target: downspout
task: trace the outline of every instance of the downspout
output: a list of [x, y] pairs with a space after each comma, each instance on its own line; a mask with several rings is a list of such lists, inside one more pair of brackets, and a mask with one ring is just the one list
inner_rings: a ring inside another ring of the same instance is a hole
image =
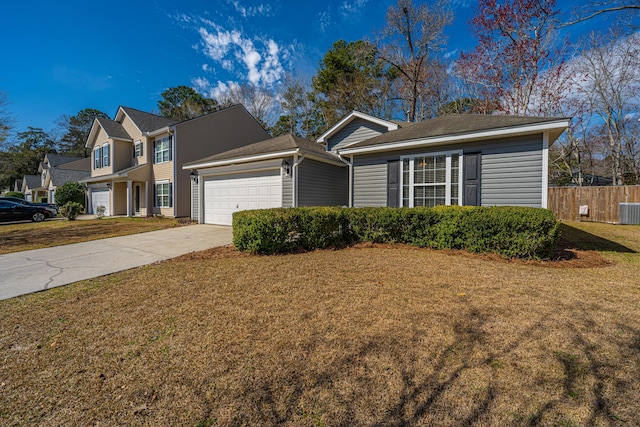
[[338, 158], [349, 167], [348, 178], [348, 186], [349, 184], [348, 193], [348, 206], [353, 208], [353, 156], [350, 156], [350, 160], [343, 158], [341, 154], [337, 151]]
[[304, 154], [297, 155], [299, 154], [299, 148], [294, 155], [294, 159], [292, 167], [292, 177], [293, 207], [298, 207], [298, 166], [305, 158]]

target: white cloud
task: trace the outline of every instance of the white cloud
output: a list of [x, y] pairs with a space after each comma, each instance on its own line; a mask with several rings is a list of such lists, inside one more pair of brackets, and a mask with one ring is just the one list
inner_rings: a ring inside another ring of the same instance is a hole
[[331, 10], [329, 7], [326, 11], [322, 12], [318, 15], [316, 19], [317, 21], [317, 26], [320, 30], [320, 31], [324, 33], [328, 28], [331, 24]]
[[221, 99], [225, 95], [234, 90], [238, 90], [240, 86], [237, 82], [231, 81], [223, 82], [218, 80], [216, 84], [211, 83], [207, 78], [198, 78], [192, 79], [192, 84], [198, 92], [203, 94], [208, 97], [215, 99]]
[[208, 58], [215, 61], [227, 71], [235, 71], [242, 74], [250, 83], [256, 86], [269, 86], [280, 80], [284, 73], [280, 57], [286, 55], [272, 38], [263, 40], [258, 38], [251, 39], [235, 29], [227, 30], [210, 21], [206, 23], [212, 28], [199, 27], [200, 42], [198, 48]]
[[361, 10], [366, 7], [369, 0], [345, 0], [342, 4], [339, 9], [341, 14], [346, 17], [351, 16], [355, 14], [360, 14]]
[[258, 15], [266, 16], [270, 15], [271, 11], [271, 6], [268, 4], [262, 4], [247, 6], [242, 5], [239, 0], [230, 0], [229, 3], [233, 5], [236, 11], [244, 17], [252, 17]]

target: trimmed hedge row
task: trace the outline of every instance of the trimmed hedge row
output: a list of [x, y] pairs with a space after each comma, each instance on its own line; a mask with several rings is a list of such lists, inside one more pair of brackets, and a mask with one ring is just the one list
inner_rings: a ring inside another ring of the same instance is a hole
[[439, 249], [461, 249], [478, 253], [497, 253], [510, 258], [543, 259], [551, 256], [559, 237], [558, 223], [552, 212], [545, 209], [518, 207], [475, 207], [439, 206], [434, 208], [345, 208], [335, 207], [283, 208], [237, 212], [233, 214], [233, 238], [236, 248], [241, 251], [262, 254], [287, 253], [348, 245], [359, 242], [388, 243], [404, 243], [420, 247]]

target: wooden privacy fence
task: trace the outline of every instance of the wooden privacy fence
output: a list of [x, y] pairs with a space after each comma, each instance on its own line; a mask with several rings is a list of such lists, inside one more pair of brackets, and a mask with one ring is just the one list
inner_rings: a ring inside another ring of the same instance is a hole
[[[558, 219], [568, 221], [586, 221], [616, 223], [619, 217], [619, 203], [640, 203], [640, 185], [632, 186], [608, 186], [586, 187], [549, 187], [548, 192], [548, 208], [553, 211]], [[588, 206], [588, 214], [580, 215], [580, 206]]]

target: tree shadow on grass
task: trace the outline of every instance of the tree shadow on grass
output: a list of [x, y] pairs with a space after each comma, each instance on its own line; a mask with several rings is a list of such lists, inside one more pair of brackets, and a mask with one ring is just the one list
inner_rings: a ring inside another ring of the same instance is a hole
[[573, 227], [563, 223], [559, 225], [561, 236], [556, 247], [554, 258], [563, 260], [567, 260], [576, 258], [575, 250], [588, 251], [627, 253], [637, 253], [634, 250], [618, 243], [595, 235]]

